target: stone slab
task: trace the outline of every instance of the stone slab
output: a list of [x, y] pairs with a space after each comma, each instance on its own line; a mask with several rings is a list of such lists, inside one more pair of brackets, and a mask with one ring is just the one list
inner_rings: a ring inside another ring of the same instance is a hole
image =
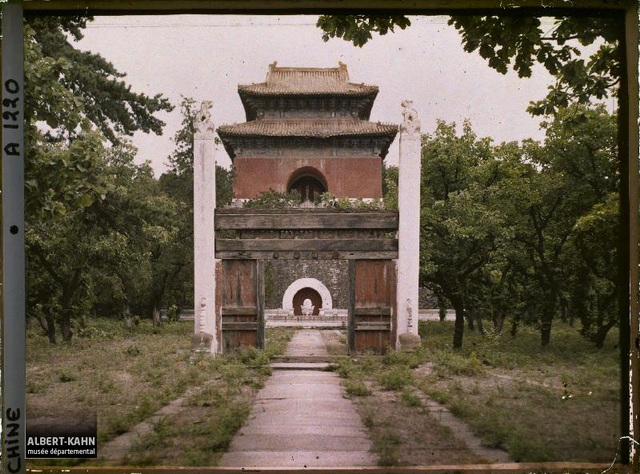
[[271, 368], [275, 370], [306, 370], [323, 371], [327, 371], [331, 369], [331, 364], [323, 362], [276, 362], [271, 364]]
[[279, 416], [283, 414], [289, 414], [289, 417], [294, 416], [309, 416], [318, 417], [313, 413], [331, 413], [333, 418], [351, 418], [355, 417], [353, 407], [348, 403], [343, 403], [342, 400], [335, 400], [326, 399], [322, 400], [315, 400], [314, 403], [304, 400], [270, 400], [256, 403], [254, 414], [263, 414], [268, 413], [272, 415]]
[[341, 386], [341, 380], [339, 376], [332, 372], [321, 371], [293, 370], [287, 371], [274, 371], [272, 376], [267, 380], [273, 384], [302, 385], [308, 385], [316, 383], [321, 384], [330, 384], [338, 386]]
[[[372, 445], [360, 418], [350, 400], [346, 399], [340, 376], [324, 370], [328, 364], [313, 364], [306, 360], [297, 364], [284, 363], [289, 370], [275, 370], [256, 397], [249, 419], [233, 439], [228, 452], [223, 455], [219, 465], [223, 467], [276, 467], [293, 468], [316, 467], [352, 467], [376, 465], [376, 456], [370, 453]], [[320, 331], [301, 331], [296, 332], [285, 353], [286, 357], [321, 357], [328, 356]]]
[[319, 331], [309, 330], [303, 329], [296, 332], [294, 336], [288, 345], [284, 355], [288, 356], [326, 356], [328, 353]]
[[249, 433], [253, 425], [276, 427], [280, 427], [283, 433], [287, 433], [291, 430], [295, 430], [299, 426], [329, 427], [337, 426], [359, 428], [362, 426], [361, 419], [357, 416], [337, 416], [332, 418], [329, 414], [324, 413], [321, 417], [312, 415], [296, 415], [288, 416], [285, 424], [280, 418], [287, 415], [281, 412], [277, 414], [261, 415], [252, 415], [245, 431]]
[[[325, 425], [315, 425], [304, 424], [293, 427], [289, 425], [290, 433], [300, 435], [313, 435], [336, 436], [346, 437], [347, 436], [356, 437], [360, 436], [367, 437], [367, 433], [365, 429], [360, 427], [354, 427], [353, 423], [346, 426], [342, 426], [335, 424], [329, 426]], [[282, 433], [282, 426], [264, 425], [259, 426], [251, 426], [251, 434], [276, 435]], [[238, 436], [246, 436], [247, 434], [243, 428], [238, 432]]]
[[[294, 389], [287, 386], [267, 386], [263, 389], [264, 393], [259, 394], [256, 400], [265, 399], [287, 399], [292, 400], [298, 398], [305, 398], [309, 397], [314, 393], [314, 389], [302, 387]], [[313, 399], [328, 399], [343, 398], [343, 392], [328, 388], [325, 392], [322, 397], [316, 395]]]
[[331, 372], [319, 371], [292, 371], [275, 371], [272, 376], [273, 381], [270, 385], [276, 385], [285, 386], [293, 388], [300, 387], [311, 387], [314, 385], [331, 385], [337, 387], [341, 387], [341, 381], [339, 377]]
[[375, 458], [369, 452], [345, 451], [324, 452], [316, 451], [300, 451], [296, 452], [284, 451], [246, 451], [242, 452], [225, 453], [220, 466], [229, 467], [249, 467], [253, 468], [266, 467], [296, 468], [317, 467], [351, 467], [376, 466]]
[[323, 434], [255, 434], [245, 434], [234, 438], [228, 452], [243, 451], [254, 449], [258, 445], [262, 451], [308, 451], [311, 445], [314, 451], [328, 452], [335, 451], [367, 451], [371, 446], [369, 440], [360, 433], [360, 436], [327, 436]]

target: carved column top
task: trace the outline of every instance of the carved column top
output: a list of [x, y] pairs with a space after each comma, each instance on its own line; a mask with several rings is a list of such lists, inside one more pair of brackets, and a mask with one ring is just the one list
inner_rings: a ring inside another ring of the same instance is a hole
[[411, 136], [420, 134], [420, 120], [417, 112], [413, 106], [413, 100], [403, 100], [401, 103], [403, 109], [402, 113], [403, 117], [403, 122], [400, 128], [401, 133], [405, 133]]
[[211, 114], [210, 110], [213, 105], [213, 101], [202, 101], [199, 111], [196, 113], [194, 121], [195, 129], [195, 139], [201, 139], [212, 138], [216, 128], [211, 120]]

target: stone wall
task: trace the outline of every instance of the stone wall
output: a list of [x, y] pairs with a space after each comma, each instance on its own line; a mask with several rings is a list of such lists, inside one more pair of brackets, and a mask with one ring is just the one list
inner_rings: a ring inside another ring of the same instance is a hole
[[265, 308], [270, 309], [280, 308], [282, 304], [282, 299], [285, 292], [292, 283], [301, 278], [314, 278], [322, 282], [330, 292], [333, 302], [333, 308], [346, 308], [348, 303], [347, 285], [348, 271], [348, 260], [269, 260], [265, 266]]

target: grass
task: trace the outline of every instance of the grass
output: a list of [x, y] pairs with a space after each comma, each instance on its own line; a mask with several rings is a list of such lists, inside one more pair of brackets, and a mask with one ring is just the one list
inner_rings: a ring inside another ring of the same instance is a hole
[[378, 464], [381, 466], [394, 466], [399, 464], [400, 452], [402, 441], [399, 435], [395, 434], [392, 429], [388, 428], [382, 432], [380, 436], [376, 437], [374, 442], [375, 444], [374, 448], [379, 454], [379, 460]]
[[[88, 413], [96, 413], [98, 428], [98, 452], [104, 443], [125, 432], [189, 390], [194, 392], [186, 398], [192, 412], [185, 418], [168, 418], [156, 427], [149, 437], [141, 440], [142, 449], [133, 452], [127, 461], [137, 465], [157, 464], [161, 458], [170, 464], [205, 465], [216, 462], [216, 454], [223, 450], [249, 413], [251, 396], [270, 374], [269, 359], [283, 350], [292, 334], [290, 330], [267, 330], [268, 344], [265, 352], [250, 348], [229, 356], [214, 357], [191, 352], [192, 323], [182, 322], [166, 323], [156, 328], [148, 321], [142, 321], [130, 330], [119, 320], [92, 319], [85, 330], [68, 344], [50, 345], [37, 328], [29, 326], [27, 337], [27, 408], [28, 420], [51, 416], [69, 419]], [[203, 442], [186, 443], [179, 449], [166, 449], [167, 438], [185, 435]], [[29, 465], [52, 465], [52, 460], [30, 461]], [[66, 465], [80, 462], [72, 460], [59, 462]]]
[[[429, 322], [420, 324], [423, 346], [412, 352], [391, 352], [384, 356], [341, 357], [335, 370], [343, 377], [347, 393], [356, 403], [383, 465], [437, 463], [449, 450], [463, 463], [459, 447], [448, 431], [440, 429], [421, 402], [420, 392], [441, 403], [469, 425], [487, 446], [502, 448], [516, 461], [582, 461], [610, 463], [616, 453], [619, 425], [619, 358], [614, 331], [600, 351], [579, 335], [577, 329], [555, 324], [550, 348], [540, 349], [538, 332], [523, 326], [514, 340], [509, 334], [484, 336], [466, 331], [463, 350], [450, 348], [453, 328], [449, 322]], [[129, 454], [127, 463], [138, 465], [215, 465], [249, 412], [252, 396], [270, 373], [269, 359], [283, 350], [293, 331], [289, 329], [267, 332], [268, 344], [264, 351], [248, 348], [220, 358], [191, 352], [192, 323], [170, 323], [157, 328], [144, 320], [129, 330], [119, 320], [91, 320], [82, 337], [75, 337], [71, 344], [50, 345], [37, 329], [30, 326], [27, 339], [27, 401], [28, 419], [54, 414], [69, 418], [77, 412], [93, 411], [97, 414], [99, 445], [126, 431], [174, 399], [184, 395], [187, 408], [177, 416], [163, 417]], [[407, 453], [421, 449], [420, 444], [437, 454], [423, 453], [410, 460]], [[51, 464], [50, 460], [28, 462], [32, 466]], [[416, 445], [407, 450], [408, 440], [416, 440]], [[340, 353], [339, 340], [335, 339], [336, 353]]]
[[[342, 359], [336, 370], [343, 377], [347, 388], [375, 385], [397, 394], [397, 400], [406, 406], [420, 411], [423, 405], [414, 390], [420, 390], [429, 397], [443, 404], [455, 415], [468, 424], [485, 445], [506, 450], [513, 460], [522, 462], [573, 461], [610, 463], [616, 453], [619, 435], [619, 352], [616, 347], [617, 334], [613, 331], [603, 349], [596, 349], [573, 328], [557, 323], [553, 329], [551, 345], [543, 350], [540, 346], [539, 333], [532, 328], [523, 327], [514, 339], [508, 334], [491, 334], [484, 336], [466, 331], [463, 350], [452, 350], [451, 345], [453, 326], [450, 322], [424, 322], [419, 326], [423, 344], [417, 351], [402, 353], [392, 352], [381, 358], [368, 356]], [[378, 453], [383, 457], [394, 450], [385, 448]], [[375, 426], [375, 409], [370, 422]], [[382, 435], [382, 445], [388, 444]], [[359, 403], [367, 403], [367, 397]]]
[[269, 364], [271, 357], [282, 353], [293, 334], [293, 330], [285, 328], [267, 330], [267, 345], [264, 351], [253, 348], [244, 348], [231, 355], [213, 358], [207, 356], [197, 363], [213, 366], [217, 375], [212, 381], [186, 398], [185, 403], [188, 408], [179, 414], [165, 419], [160, 427], [155, 427], [154, 431], [140, 440], [128, 453], [126, 464], [139, 466], [150, 465], [213, 466], [217, 465], [222, 455], [227, 449], [237, 431], [241, 428], [250, 413], [253, 394], [262, 387], [265, 380], [272, 373]]
[[344, 386], [347, 395], [352, 396], [363, 397], [371, 395], [371, 390], [360, 380], [350, 379], [345, 381]]
[[135, 466], [158, 465], [215, 466], [229, 445], [234, 435], [243, 424], [250, 412], [252, 391], [247, 381], [248, 374], [243, 369], [238, 369], [236, 376], [226, 375], [227, 381], [232, 380], [231, 384], [219, 383], [207, 386], [205, 390], [186, 399], [188, 409], [176, 415], [166, 417], [154, 427], [153, 431], [138, 441], [128, 453], [125, 464]]

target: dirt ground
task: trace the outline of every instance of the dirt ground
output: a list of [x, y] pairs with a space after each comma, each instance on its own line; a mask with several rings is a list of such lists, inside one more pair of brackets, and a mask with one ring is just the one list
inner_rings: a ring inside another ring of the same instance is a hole
[[465, 443], [454, 437], [450, 429], [440, 424], [425, 407], [408, 406], [402, 402], [398, 393], [372, 388], [372, 394], [367, 397], [354, 397], [354, 402], [362, 418], [369, 427], [375, 445], [379, 446], [382, 465], [388, 464], [403, 466], [422, 466], [451, 464], [482, 463], [487, 461], [475, 455]]
[[[416, 406], [410, 406], [402, 400], [402, 394], [395, 391], [387, 391], [368, 382], [371, 395], [362, 397], [355, 396], [351, 397], [365, 425], [369, 429], [380, 458], [380, 465], [419, 466], [451, 464], [482, 463], [487, 461], [473, 453], [465, 443], [454, 436], [449, 428], [441, 424], [427, 406], [421, 403]], [[337, 331], [322, 331], [323, 339], [331, 355], [347, 355], [346, 338], [343, 332]]]

